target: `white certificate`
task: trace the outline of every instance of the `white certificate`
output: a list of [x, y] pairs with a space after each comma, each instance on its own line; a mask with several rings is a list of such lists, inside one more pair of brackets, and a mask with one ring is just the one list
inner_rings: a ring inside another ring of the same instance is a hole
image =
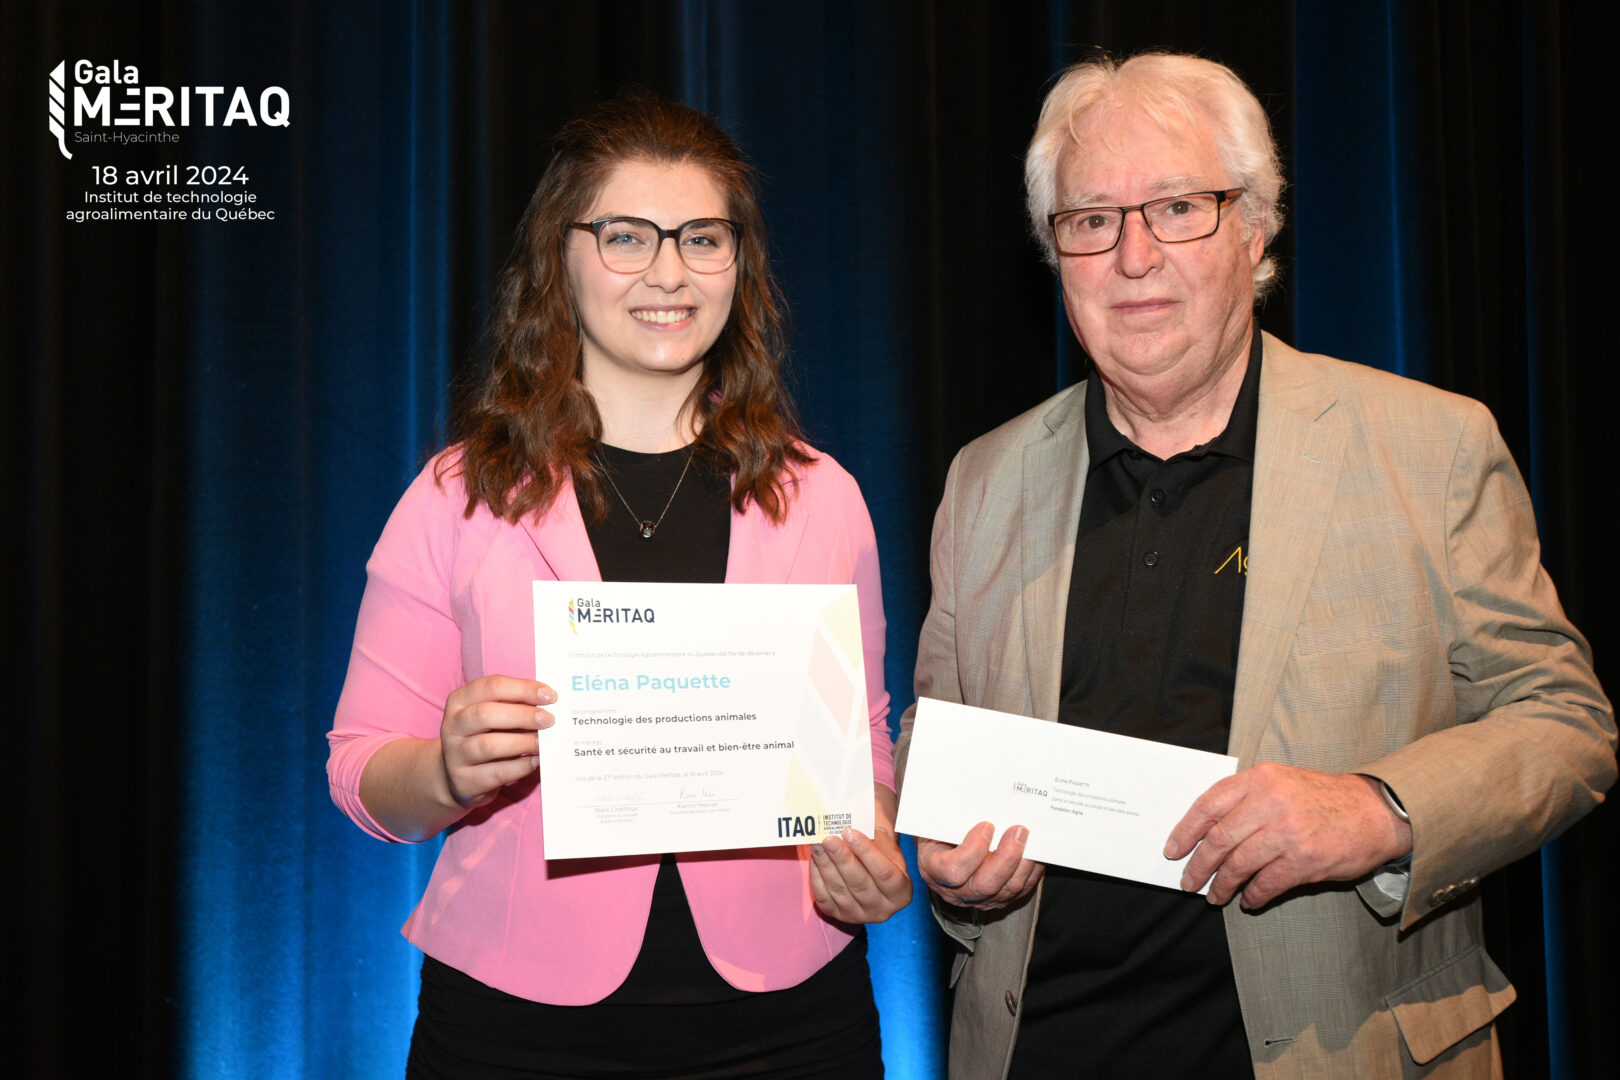
[[1186, 859], [1171, 862], [1162, 855], [1169, 833], [1208, 786], [1236, 771], [1237, 758], [1005, 713], [925, 698], [918, 701], [896, 830], [958, 845], [974, 825], [987, 820], [995, 824], [997, 837], [1016, 824], [1029, 828], [1026, 858], [1177, 889]]
[[874, 799], [869, 722], [856, 586], [850, 585], [717, 585], [535, 581], [533, 587], [537, 678], [556, 689], [555, 726], [539, 733], [545, 857], [555, 859], [806, 844], [848, 827], [873, 832]]

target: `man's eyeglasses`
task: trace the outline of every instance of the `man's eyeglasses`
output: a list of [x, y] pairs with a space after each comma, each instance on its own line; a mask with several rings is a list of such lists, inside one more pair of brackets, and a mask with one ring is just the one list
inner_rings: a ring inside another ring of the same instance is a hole
[[1058, 254], [1069, 256], [1100, 254], [1116, 248], [1122, 236], [1125, 218], [1131, 211], [1140, 211], [1151, 234], [1162, 243], [1181, 243], [1207, 238], [1219, 229], [1221, 209], [1243, 194], [1245, 189], [1237, 189], [1189, 193], [1155, 200], [1129, 207], [1091, 207], [1060, 211], [1048, 216]]
[[677, 252], [688, 269], [698, 273], [711, 274], [725, 271], [735, 263], [740, 228], [736, 222], [715, 218], [694, 219], [671, 229], [664, 229], [649, 220], [633, 217], [608, 217], [585, 223], [571, 223], [570, 228], [594, 232], [601, 261], [611, 272], [636, 273], [646, 270], [655, 260], [665, 238], [675, 239]]

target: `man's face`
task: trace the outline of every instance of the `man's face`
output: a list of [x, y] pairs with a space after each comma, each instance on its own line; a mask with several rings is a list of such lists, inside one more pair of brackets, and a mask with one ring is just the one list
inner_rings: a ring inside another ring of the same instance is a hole
[[[1166, 245], [1153, 237], [1139, 211], [1128, 213], [1120, 243], [1111, 251], [1093, 255], [1060, 257], [1060, 274], [1069, 322], [1106, 383], [1145, 385], [1172, 398], [1204, 386], [1224, 372], [1245, 344], [1253, 307], [1252, 270], [1263, 254], [1263, 236], [1258, 227], [1246, 241], [1241, 211], [1233, 204], [1223, 208], [1218, 232], [1201, 240]], [[1103, 106], [1076, 127], [1077, 140], [1060, 157], [1058, 169], [1058, 210], [1091, 206], [1127, 206], [1190, 192], [1230, 189], [1234, 185], [1201, 118], [1198, 125], [1179, 123], [1168, 131], [1136, 108]]]

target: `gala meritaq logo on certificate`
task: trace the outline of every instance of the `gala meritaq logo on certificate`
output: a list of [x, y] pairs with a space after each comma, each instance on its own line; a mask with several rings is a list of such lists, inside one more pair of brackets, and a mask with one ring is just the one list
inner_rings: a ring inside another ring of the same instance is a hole
[[262, 204], [246, 162], [214, 160], [131, 167], [103, 160], [89, 161], [86, 147], [112, 153], [129, 147], [180, 144], [185, 134], [196, 129], [263, 129], [277, 133], [291, 126], [292, 96], [279, 85], [256, 88], [219, 84], [173, 86], [143, 82], [138, 65], [119, 58], [107, 63], [81, 59], [60, 61], [48, 72], [47, 130], [63, 158], [87, 169], [82, 197], [64, 211], [69, 222], [148, 221], [274, 222], [276, 209]]

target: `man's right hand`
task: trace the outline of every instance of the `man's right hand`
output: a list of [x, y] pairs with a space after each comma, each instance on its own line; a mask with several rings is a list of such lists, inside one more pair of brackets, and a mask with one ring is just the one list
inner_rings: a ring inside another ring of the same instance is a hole
[[982, 822], [972, 828], [959, 847], [919, 837], [916, 842], [919, 872], [932, 890], [952, 905], [983, 910], [995, 910], [1017, 902], [1032, 892], [1041, 879], [1045, 865], [1022, 858], [1029, 831], [1021, 825], [1008, 828], [996, 849], [990, 850], [995, 828], [990, 822]]

